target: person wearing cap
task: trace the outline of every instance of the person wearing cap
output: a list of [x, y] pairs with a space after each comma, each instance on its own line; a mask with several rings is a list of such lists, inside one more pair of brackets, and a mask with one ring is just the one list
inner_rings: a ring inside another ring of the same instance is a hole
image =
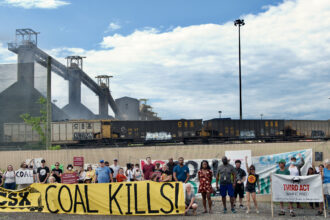
[[112, 173], [109, 167], [105, 166], [104, 160], [100, 160], [100, 165], [96, 170], [96, 180], [99, 183], [109, 183], [110, 181], [113, 182], [113, 178]]
[[95, 182], [95, 170], [93, 170], [92, 166], [90, 163], [87, 167], [86, 175], [85, 180], [84, 182], [86, 183], [90, 183]]
[[115, 182], [118, 180], [116, 179], [119, 169], [121, 168], [119, 164], [118, 166], [118, 160], [116, 157], [114, 160], [114, 164], [109, 167], [113, 170], [113, 181]]
[[46, 162], [43, 158], [41, 161], [41, 168], [40, 166], [37, 170], [37, 182], [42, 183], [47, 183], [47, 181], [50, 175], [50, 170], [45, 164]]
[[[286, 161], [283, 159], [282, 159], [278, 162], [279, 166], [279, 170], [278, 168], [275, 173], [277, 174], [284, 175], [290, 175], [290, 171], [287, 169], [286, 168]], [[295, 216], [295, 213], [293, 211], [293, 203], [291, 202], [289, 202], [290, 216], [293, 217]], [[285, 215], [284, 204], [283, 202], [280, 202], [281, 211], [279, 213], [280, 216]]]

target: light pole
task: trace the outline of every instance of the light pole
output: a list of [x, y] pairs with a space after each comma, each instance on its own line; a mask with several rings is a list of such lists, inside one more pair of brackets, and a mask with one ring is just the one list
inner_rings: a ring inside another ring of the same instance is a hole
[[238, 26], [238, 30], [239, 46], [239, 88], [240, 104], [240, 120], [242, 120], [242, 96], [241, 79], [241, 51], [240, 34], [240, 27], [244, 25], [245, 25], [245, 23], [243, 19], [237, 19], [236, 21], [235, 19], [234, 25], [237, 26]]
[[221, 118], [221, 115], [222, 111], [218, 111], [219, 115], [219, 118]]
[[260, 114], [261, 119], [262, 121], [263, 114]]

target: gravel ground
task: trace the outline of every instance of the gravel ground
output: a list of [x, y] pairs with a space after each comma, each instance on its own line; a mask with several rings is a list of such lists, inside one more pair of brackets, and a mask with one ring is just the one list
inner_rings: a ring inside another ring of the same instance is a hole
[[[171, 216], [173, 215], [165, 216], [151, 216], [153, 217], [145, 216], [111, 216], [83, 215], [54, 214], [40, 213], [0, 213], [0, 220], [14, 219], [19, 220], [24, 220], [28, 219], [41, 220], [78, 220], [93, 219], [97, 220], [106, 219], [121, 219], [119, 220], [128, 219], [153, 219], [151, 220], [158, 219], [170, 220], [185, 219], [210, 219], [208, 220], [217, 219], [253, 219], [257, 220], [266, 219], [271, 219], [271, 214], [270, 203], [262, 202], [264, 203], [259, 203], [259, 209], [260, 213], [256, 214], [252, 204], [251, 209], [251, 214], [245, 214], [246, 210], [237, 209], [237, 213], [233, 214], [230, 210], [225, 214], [222, 213], [223, 208], [222, 204], [220, 200], [215, 200], [213, 206], [213, 214], [202, 214], [203, 210], [202, 203], [201, 199], [197, 199], [198, 206], [198, 211], [196, 216], [193, 216], [191, 211], [187, 216]], [[304, 209], [295, 210], [297, 216], [294, 219], [324, 219], [324, 216], [315, 216], [317, 210], [308, 208], [307, 204], [303, 204]], [[275, 204], [274, 215], [275, 219], [291, 219], [293, 218], [289, 216], [288, 209], [285, 216], [278, 217], [277, 213], [279, 212], [279, 206]], [[230, 207], [229, 201], [227, 204], [227, 208]], [[330, 219], [330, 214], [328, 214], [327, 219]]]

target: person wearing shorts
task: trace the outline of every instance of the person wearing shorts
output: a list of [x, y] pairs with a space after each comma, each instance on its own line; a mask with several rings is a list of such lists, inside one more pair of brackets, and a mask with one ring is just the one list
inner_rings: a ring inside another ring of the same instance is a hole
[[244, 192], [244, 183], [246, 179], [246, 173], [241, 167], [241, 160], [237, 160], [235, 161], [236, 179], [236, 185], [234, 191], [235, 203], [236, 205], [236, 200], [238, 195], [239, 197], [240, 208], [242, 209], [244, 208], [243, 204]]
[[220, 193], [222, 197], [222, 201], [224, 208], [223, 213], [227, 212], [226, 202], [226, 198], [227, 194], [229, 195], [230, 199], [231, 207], [231, 211], [236, 214], [236, 211], [234, 207], [234, 199], [235, 201], [234, 194], [234, 190], [236, 183], [236, 175], [235, 168], [231, 165], [229, 163], [228, 158], [224, 156], [222, 159], [222, 163], [224, 163], [220, 166], [219, 166], [217, 175], [216, 180], [216, 188], [219, 189], [219, 182], [220, 184]]

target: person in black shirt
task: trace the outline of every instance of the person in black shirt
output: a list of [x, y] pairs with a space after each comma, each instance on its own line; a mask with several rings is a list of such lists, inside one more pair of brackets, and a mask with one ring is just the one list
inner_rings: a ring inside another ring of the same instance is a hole
[[171, 174], [172, 175], [173, 175], [173, 171], [174, 167], [178, 164], [174, 163], [173, 158], [169, 158], [169, 162], [167, 164], [168, 169]]
[[[256, 173], [255, 167], [254, 165], [248, 166], [247, 157], [247, 156], [245, 157], [246, 163], [246, 168], [248, 172], [248, 174], [246, 186], [247, 206], [247, 210], [246, 213], [248, 214], [250, 211], [250, 195], [252, 197], [256, 211], [257, 214], [259, 214], [259, 212], [256, 197], [256, 193], [259, 193], [260, 191], [259, 175], [257, 174]], [[256, 186], [258, 190], [257, 192], [256, 190]]]
[[50, 170], [49, 169], [45, 164], [46, 161], [44, 160], [45, 159], [41, 160], [41, 168], [40, 166], [37, 170], [37, 179], [39, 183], [47, 183], [48, 178], [50, 174]]
[[239, 199], [240, 207], [241, 209], [245, 208], [243, 207], [244, 189], [244, 183], [246, 179], [246, 172], [242, 169], [241, 168], [241, 160], [237, 160], [235, 161], [236, 179], [236, 185], [234, 191], [235, 203], [236, 205], [236, 200], [238, 195], [239, 195]]
[[57, 183], [61, 183], [61, 176], [63, 172], [62, 169], [59, 168], [60, 165], [59, 162], [56, 162], [55, 164], [55, 168], [52, 169], [52, 175], [55, 179]]

